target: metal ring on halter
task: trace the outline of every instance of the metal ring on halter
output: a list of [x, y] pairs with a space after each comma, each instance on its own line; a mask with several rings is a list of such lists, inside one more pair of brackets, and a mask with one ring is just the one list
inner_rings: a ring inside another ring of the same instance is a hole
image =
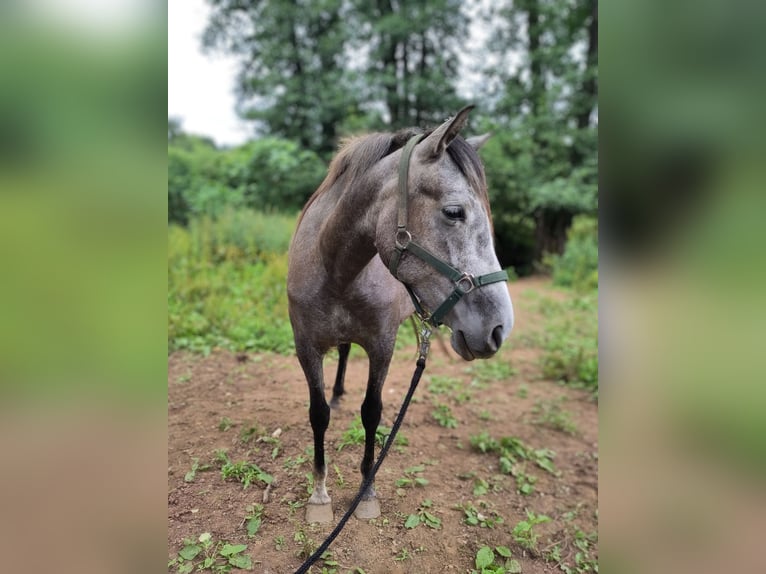
[[[395, 237], [395, 243], [397, 248], [401, 250], [406, 249], [409, 244], [411, 243], [412, 239], [410, 232], [405, 229], [401, 228], [397, 230]], [[399, 240], [402, 236], [405, 238], [404, 241]]]
[[[474, 276], [466, 272], [455, 282], [456, 288], [460, 290], [462, 294], [466, 294], [472, 291], [476, 286], [475, 280]], [[463, 286], [467, 283], [467, 287]]]

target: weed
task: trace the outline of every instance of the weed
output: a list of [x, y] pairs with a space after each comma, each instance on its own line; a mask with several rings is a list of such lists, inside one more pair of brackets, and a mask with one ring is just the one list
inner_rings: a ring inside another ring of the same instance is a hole
[[312, 555], [318, 546], [318, 544], [311, 538], [307, 535], [303, 527], [300, 527], [294, 534], [294, 541], [298, 543], [299, 547], [295, 554], [295, 556], [301, 559], [305, 559]]
[[278, 551], [283, 551], [286, 545], [286, 543], [285, 539], [283, 535], [279, 535], [274, 538], [274, 542], [275, 548]]
[[229, 573], [232, 568], [252, 570], [253, 566], [251, 557], [242, 553], [248, 548], [245, 544], [235, 545], [221, 541], [215, 542], [212, 538], [211, 534], [206, 532], [200, 535], [197, 540], [185, 539], [183, 547], [175, 558], [168, 562], [168, 567], [176, 567], [176, 571], [180, 574], [188, 574], [195, 570], [200, 571], [207, 570], [218, 573]]
[[544, 426], [567, 434], [574, 435], [577, 433], [577, 427], [573, 420], [570, 412], [563, 409], [561, 405], [565, 398], [563, 396], [556, 399], [547, 400], [537, 399], [531, 411], [538, 416], [532, 421], [534, 424]]
[[491, 529], [497, 525], [503, 523], [504, 519], [495, 511], [489, 508], [489, 504], [484, 501], [479, 501], [480, 510], [470, 502], [457, 506], [457, 508], [463, 510], [465, 516], [464, 519], [465, 524], [472, 526], [478, 526]]
[[404, 476], [396, 480], [396, 486], [399, 487], [426, 486], [429, 481], [420, 475], [425, 471], [425, 465], [419, 465], [411, 467], [404, 470]]
[[478, 362], [468, 368], [468, 372], [473, 376], [475, 380], [481, 383], [486, 383], [506, 380], [516, 374], [516, 370], [509, 363], [498, 358], [495, 359]]
[[[348, 446], [363, 445], [365, 441], [365, 431], [361, 421], [361, 417], [357, 416], [343, 433], [341, 437], [340, 442], [336, 448], [339, 451]], [[375, 440], [378, 445], [383, 446], [392, 429], [381, 425], [376, 430]], [[394, 444], [400, 446], [406, 446], [410, 443], [403, 433], [399, 432], [396, 437]]]
[[524, 466], [519, 465], [512, 469], [511, 474], [515, 477], [516, 481], [517, 492], [525, 496], [531, 495], [534, 491], [534, 485], [537, 481], [536, 477], [526, 474]]
[[243, 444], [247, 444], [259, 437], [266, 434], [266, 429], [256, 422], [253, 423], [253, 424], [246, 426], [240, 431], [239, 438]]
[[429, 499], [425, 499], [418, 508], [418, 512], [414, 514], [410, 514], [407, 518], [404, 524], [405, 528], [410, 529], [416, 528], [421, 523], [433, 529], [441, 529], [441, 519], [432, 514], [430, 511], [434, 503]]
[[195, 479], [197, 470], [199, 469], [199, 458], [195, 457], [192, 460], [192, 465], [191, 470], [186, 473], [184, 477], [184, 481], [188, 483], [193, 482]]
[[435, 407], [431, 414], [440, 426], [447, 428], [455, 428], [458, 426], [458, 422], [449, 406], [445, 404], [435, 403]]
[[284, 460], [283, 465], [284, 470], [289, 470], [300, 466], [308, 461], [310, 459], [304, 454], [300, 454], [293, 457], [288, 457]]
[[493, 417], [492, 417], [491, 413], [487, 410], [483, 410], [479, 412], [478, 416], [480, 420], [485, 421], [491, 421]]
[[504, 546], [496, 546], [495, 550], [501, 558], [505, 558], [504, 563], [495, 563], [496, 558], [495, 553], [489, 546], [483, 546], [477, 551], [475, 559], [476, 570], [471, 570], [471, 574], [518, 574], [522, 572], [521, 566], [517, 560], [513, 559], [510, 549]]
[[297, 501], [287, 501], [287, 503], [289, 511], [289, 515], [292, 516], [296, 513], [298, 509], [303, 507], [305, 504], [304, 502], [300, 500], [295, 500]]
[[548, 378], [563, 381], [578, 387], [583, 387], [597, 393], [598, 385], [598, 330], [597, 301], [595, 296], [585, 296], [577, 299], [558, 301], [546, 298], [540, 302], [539, 310], [548, 320], [545, 326], [542, 342], [544, 352], [540, 359], [543, 375]]
[[262, 517], [264, 508], [262, 504], [256, 504], [258, 503], [246, 507], [247, 514], [243, 522], [245, 524], [248, 535], [248, 537], [254, 537], [259, 530], [262, 524]]
[[333, 468], [337, 476], [336, 483], [339, 488], [344, 488], [345, 484], [346, 484], [343, 476], [340, 470], [337, 465], [333, 463]]
[[516, 395], [520, 398], [527, 398], [528, 394], [528, 386], [525, 384], [521, 384], [518, 389]]
[[258, 437], [257, 442], [272, 445], [271, 458], [273, 460], [277, 457], [281, 449], [281, 443], [278, 437], [267, 435]]
[[217, 460], [222, 463], [221, 470], [222, 476], [224, 480], [231, 478], [235, 479], [243, 484], [243, 488], [247, 488], [255, 479], [266, 484], [270, 484], [273, 480], [273, 476], [264, 471], [254, 463], [249, 463], [246, 461], [232, 462], [224, 450], [219, 450], [217, 453]]
[[556, 454], [551, 450], [546, 448], [540, 449], [534, 449], [528, 446], [516, 437], [502, 437], [499, 441], [485, 432], [470, 437], [471, 446], [483, 453], [499, 453], [499, 464], [501, 472], [505, 474], [512, 474], [514, 466], [519, 460], [530, 460], [544, 470], [552, 474], [558, 475], [552, 461]]
[[522, 520], [514, 526], [511, 532], [513, 540], [519, 544], [524, 548], [528, 550], [536, 550], [539, 534], [535, 532], [534, 528], [536, 525], [550, 521], [549, 517], [545, 515], [537, 515], [532, 511], [526, 510], [527, 520]]
[[233, 425], [232, 421], [228, 417], [224, 416], [219, 423], [218, 428], [219, 431], [226, 431], [230, 429]]
[[185, 383], [191, 380], [192, 376], [191, 373], [185, 373], [185, 374], [178, 376], [176, 380], [178, 384], [179, 383]]
[[404, 561], [411, 558], [411, 556], [409, 552], [406, 547], [404, 547], [400, 550], [399, 554], [394, 557], [394, 561]]
[[465, 384], [459, 379], [454, 377], [439, 375], [431, 375], [428, 390], [431, 394], [438, 395], [449, 395], [460, 390]]

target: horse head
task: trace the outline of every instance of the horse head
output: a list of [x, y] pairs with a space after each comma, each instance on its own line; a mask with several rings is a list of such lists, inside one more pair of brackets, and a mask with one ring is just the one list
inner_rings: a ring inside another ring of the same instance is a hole
[[[377, 245], [381, 258], [408, 289], [416, 307], [439, 316], [435, 323], [443, 323], [452, 329], [451, 343], [456, 352], [466, 360], [489, 357], [496, 353], [511, 331], [514, 319], [512, 304], [494, 248], [493, 233], [485, 176], [477, 151], [489, 136], [463, 139], [459, 134], [473, 106], [464, 109], [420, 140], [410, 152], [405, 150], [399, 164], [408, 164], [394, 191], [391, 181], [386, 187], [399, 199], [393, 209], [389, 206], [378, 220]], [[400, 208], [404, 200], [406, 229], [402, 227]], [[456, 295], [459, 300], [442, 308], [442, 304]], [[446, 267], [434, 262], [435, 259], [447, 263]], [[492, 278], [485, 284], [481, 279]]]

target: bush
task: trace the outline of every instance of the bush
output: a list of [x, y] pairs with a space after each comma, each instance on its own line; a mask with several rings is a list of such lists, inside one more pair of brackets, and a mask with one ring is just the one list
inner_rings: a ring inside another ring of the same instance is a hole
[[236, 351], [247, 350], [290, 352], [293, 348], [293, 339], [287, 311], [286, 281], [287, 269], [287, 249], [296, 218], [248, 211], [234, 212], [229, 210], [216, 220], [209, 217], [190, 221], [188, 230], [173, 224], [168, 229], [168, 325], [169, 350], [185, 349], [206, 354], [216, 346]]
[[552, 267], [554, 284], [567, 287], [571, 287], [579, 291], [586, 291], [598, 288], [598, 227], [597, 220], [590, 216], [581, 215], [574, 218], [573, 223], [567, 235], [567, 242], [563, 255], [550, 258]]

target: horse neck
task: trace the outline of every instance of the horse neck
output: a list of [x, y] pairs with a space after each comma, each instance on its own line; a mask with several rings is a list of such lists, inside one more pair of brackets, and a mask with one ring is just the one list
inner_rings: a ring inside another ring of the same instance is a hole
[[324, 266], [332, 283], [341, 290], [351, 283], [377, 253], [375, 238], [378, 219], [383, 207], [383, 203], [390, 199], [383, 196], [380, 187], [372, 182], [381, 180], [366, 176], [365, 181], [347, 185], [342, 189], [333, 190], [341, 195], [323, 225], [319, 240], [319, 248]]

